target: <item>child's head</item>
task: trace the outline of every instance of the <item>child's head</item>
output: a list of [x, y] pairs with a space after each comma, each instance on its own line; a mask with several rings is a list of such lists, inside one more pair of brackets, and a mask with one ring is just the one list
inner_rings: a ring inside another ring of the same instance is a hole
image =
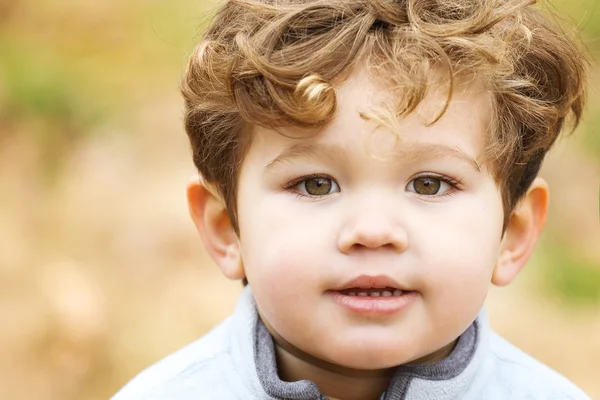
[[263, 320], [277, 339], [320, 359], [353, 368], [383, 368], [427, 357], [443, 356], [444, 349], [471, 324], [483, 302], [490, 282], [500, 285], [510, 282], [527, 260], [546, 218], [547, 188], [536, 176], [542, 161], [570, 114], [577, 124], [583, 106], [584, 64], [577, 48], [527, 1], [488, 0], [416, 1], [249, 1], [228, 1], [188, 63], [182, 86], [186, 104], [186, 129], [192, 145], [194, 160], [205, 183], [189, 187], [190, 210], [208, 249], [228, 278], [249, 279]]

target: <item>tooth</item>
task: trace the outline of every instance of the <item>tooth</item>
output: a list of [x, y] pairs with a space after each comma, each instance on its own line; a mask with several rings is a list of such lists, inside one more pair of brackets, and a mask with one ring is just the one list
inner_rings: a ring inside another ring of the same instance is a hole
[[390, 297], [392, 296], [392, 292], [386, 290], [386, 291], [381, 292], [381, 296], [386, 297]]
[[402, 290], [395, 289], [397, 290], [394, 290], [393, 295], [396, 296], [400, 296], [404, 293], [403, 292]]
[[371, 297], [378, 297], [382, 294], [380, 292], [371, 292]]
[[351, 296], [356, 296], [356, 292], [350, 292], [346, 295]]
[[367, 292], [359, 292], [358, 291], [357, 296], [361, 297], [365, 297], [369, 295]]

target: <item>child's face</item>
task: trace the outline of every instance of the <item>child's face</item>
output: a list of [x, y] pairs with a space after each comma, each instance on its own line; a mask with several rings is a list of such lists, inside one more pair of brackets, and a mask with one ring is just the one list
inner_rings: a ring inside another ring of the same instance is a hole
[[238, 190], [238, 208], [241, 252], [245, 270], [262, 317], [278, 337], [314, 357], [343, 366], [362, 369], [386, 368], [432, 355], [452, 342], [472, 323], [483, 304], [500, 249], [503, 218], [501, 195], [493, 179], [481, 160], [489, 117], [489, 100], [483, 92], [456, 93], [449, 109], [439, 122], [430, 127], [425, 126], [440, 110], [446, 94], [430, 96], [416, 112], [397, 123], [399, 141], [381, 128], [374, 132], [375, 124], [358, 115], [382, 104], [384, 91], [362, 74], [355, 74], [338, 89], [338, 113], [333, 122], [317, 135], [306, 135], [301, 139], [293, 139], [271, 130], [256, 128], [254, 140], [241, 168]]

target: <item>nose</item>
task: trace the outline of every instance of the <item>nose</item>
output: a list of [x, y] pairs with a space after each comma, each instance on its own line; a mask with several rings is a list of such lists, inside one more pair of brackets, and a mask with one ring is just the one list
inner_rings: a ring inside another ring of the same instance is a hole
[[358, 251], [368, 249], [372, 250], [379, 249], [387, 249], [398, 252], [402, 252], [406, 250], [408, 246], [408, 236], [399, 217], [398, 212], [394, 210], [397, 206], [387, 205], [382, 202], [380, 203], [373, 203], [357, 207], [353, 207], [352, 214], [342, 228], [339, 236], [338, 245], [339, 251], [345, 254], [349, 254], [354, 251]]

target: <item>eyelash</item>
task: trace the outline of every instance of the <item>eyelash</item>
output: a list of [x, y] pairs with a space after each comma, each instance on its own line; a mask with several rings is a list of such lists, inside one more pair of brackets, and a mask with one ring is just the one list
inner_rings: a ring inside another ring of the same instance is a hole
[[[283, 189], [287, 191], [292, 191], [296, 186], [305, 181], [313, 179], [328, 179], [332, 181], [338, 183], [335, 179], [329, 175], [325, 174], [312, 174], [299, 177], [290, 181], [283, 186]], [[326, 197], [324, 196], [316, 196], [306, 195], [297, 191], [293, 191], [296, 196], [306, 198], [311, 198]]]
[[[462, 180], [458, 180], [445, 175], [429, 173], [413, 177], [409, 180], [409, 184], [415, 180], [427, 178], [439, 180], [449, 185], [453, 189], [441, 194], [431, 195], [430, 196], [422, 195], [431, 198], [451, 196], [463, 190], [462, 185]], [[335, 179], [329, 175], [325, 174], [312, 174], [299, 177], [290, 181], [283, 186], [283, 190], [290, 191], [299, 184], [308, 180], [321, 178], [322, 179], [329, 179], [337, 183]], [[326, 196], [315, 196], [307, 195], [294, 191], [297, 197], [306, 197], [311, 198], [324, 197]]]
[[426, 178], [435, 179], [445, 183], [449, 185], [452, 188], [445, 193], [433, 195], [428, 196], [422, 195], [423, 196], [431, 198], [448, 197], [458, 193], [463, 190], [462, 184], [462, 180], [457, 180], [445, 175], [439, 174], [425, 173], [427, 174], [419, 175], [413, 177], [409, 180], [409, 184], [414, 181], [418, 179], [422, 179]]

